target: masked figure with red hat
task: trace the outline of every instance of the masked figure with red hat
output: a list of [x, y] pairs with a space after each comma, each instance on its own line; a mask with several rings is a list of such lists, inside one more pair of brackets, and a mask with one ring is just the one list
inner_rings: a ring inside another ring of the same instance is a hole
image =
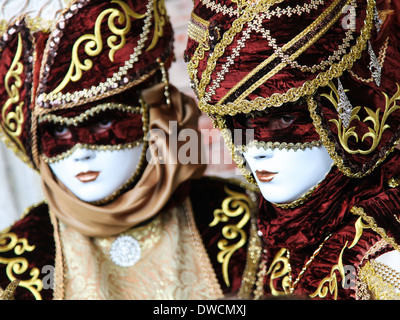
[[288, 295], [317, 299], [400, 299], [400, 154], [396, 147], [400, 138], [400, 6], [399, 0], [196, 0], [189, 24], [189, 37], [186, 54], [192, 86], [199, 99], [199, 108], [210, 115], [223, 134], [235, 160], [249, 181], [258, 185], [263, 196], [259, 206], [257, 229], [261, 242], [258, 267], [253, 268], [257, 279], [248, 290], [254, 298]]
[[[193, 101], [168, 83], [167, 70], [173, 60], [172, 29], [162, 0], [137, 1], [131, 0], [119, 1], [76, 0], [67, 5], [60, 1], [28, 1], [24, 4], [8, 1], [2, 6], [2, 14], [14, 17], [2, 24], [2, 34], [0, 38], [0, 69], [1, 131], [8, 146], [29, 165], [41, 175], [45, 201], [31, 207], [14, 225], [0, 233], [0, 285], [2, 298], [29, 299], [213, 299], [240, 291], [245, 264], [245, 253], [249, 237], [253, 204], [252, 195], [241, 184], [201, 177], [206, 166], [202, 164], [197, 123], [199, 112]], [[177, 152], [188, 140], [179, 136], [185, 130], [196, 133], [196, 161], [179, 161]]]

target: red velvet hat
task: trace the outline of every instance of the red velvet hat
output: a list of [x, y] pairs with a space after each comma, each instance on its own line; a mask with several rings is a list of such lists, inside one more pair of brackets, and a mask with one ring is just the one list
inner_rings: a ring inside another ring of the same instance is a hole
[[[0, 123], [2, 134], [8, 145], [28, 164], [37, 170], [39, 153], [37, 131], [38, 117], [60, 110], [69, 109], [103, 100], [111, 99], [115, 95], [141, 84], [155, 74], [161, 66], [169, 67], [173, 58], [173, 38], [172, 29], [167, 16], [163, 0], [136, 1], [132, 0], [105, 1], [101, 0], [77, 0], [70, 3], [47, 28], [40, 27], [40, 19], [24, 14], [2, 25], [3, 33], [0, 39], [0, 94], [1, 108]], [[82, 111], [82, 107], [76, 110]]]
[[[399, 0], [342, 0], [261, 0], [257, 1], [233, 0], [194, 0], [194, 7], [189, 24], [189, 38], [186, 52], [189, 73], [193, 87], [199, 99], [199, 108], [213, 117], [220, 128], [225, 128], [226, 121], [240, 114], [253, 114], [261, 111], [275, 112], [276, 108], [295, 106], [296, 110], [303, 105], [321, 141], [341, 171], [351, 177], [361, 177], [368, 174], [385, 159], [399, 141], [400, 109], [396, 104], [400, 97], [400, 5]], [[235, 154], [234, 146], [228, 140], [228, 145]]]

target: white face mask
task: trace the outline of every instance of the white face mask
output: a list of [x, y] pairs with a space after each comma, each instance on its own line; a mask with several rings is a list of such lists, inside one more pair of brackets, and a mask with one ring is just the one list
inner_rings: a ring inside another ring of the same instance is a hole
[[290, 149], [265, 149], [252, 146], [245, 151], [244, 155], [264, 197], [269, 202], [280, 204], [284, 204], [292, 202], [298, 199], [324, 179], [326, 175], [330, 170], [333, 162], [324, 146], [296, 150]]
[[121, 187], [124, 186], [136, 171], [140, 161], [143, 145], [119, 150], [91, 150], [84, 148], [80, 148], [74, 151], [70, 156], [49, 165], [55, 175], [75, 196], [84, 201], [89, 202], [98, 201], [106, 198], [110, 196]]

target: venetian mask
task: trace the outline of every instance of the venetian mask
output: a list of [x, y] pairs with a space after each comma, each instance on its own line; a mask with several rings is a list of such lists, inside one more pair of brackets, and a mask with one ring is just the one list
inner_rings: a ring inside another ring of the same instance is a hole
[[[92, 202], [101, 201], [121, 192], [126, 186], [133, 184], [140, 173], [143, 165], [145, 149], [144, 144], [144, 133], [146, 129], [142, 120], [143, 107], [132, 107], [121, 104], [108, 103], [97, 105], [86, 110], [74, 117], [64, 111], [64, 115], [49, 114], [41, 118], [39, 126], [42, 148], [42, 157], [49, 165], [56, 178], [63, 184], [76, 196], [83, 201]], [[72, 113], [76, 115], [76, 110]]]
[[299, 103], [291, 104], [265, 112], [256, 112], [245, 115], [239, 115], [225, 118], [225, 123], [230, 131], [236, 131], [236, 138], [238, 130], [242, 135], [235, 142], [235, 147], [243, 156], [264, 198], [271, 202], [280, 204], [293, 202], [301, 197], [320, 183], [331, 169], [333, 162], [328, 152], [319, 140], [319, 136], [315, 130], [307, 109], [303, 105], [306, 101], [300, 101]]

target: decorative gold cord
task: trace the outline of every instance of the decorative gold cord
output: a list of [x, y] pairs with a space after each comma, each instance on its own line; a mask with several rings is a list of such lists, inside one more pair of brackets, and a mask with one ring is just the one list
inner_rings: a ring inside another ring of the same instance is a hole
[[[282, 94], [276, 93], [266, 98], [259, 97], [250, 101], [245, 99], [231, 103], [224, 104], [220, 103], [213, 105], [209, 104], [204, 101], [205, 89], [210, 79], [211, 71], [215, 69], [216, 60], [223, 54], [224, 50], [233, 40], [234, 30], [238, 33], [242, 30], [243, 24], [254, 18], [249, 11], [234, 21], [232, 28], [232, 32], [225, 32], [222, 41], [215, 47], [213, 55], [210, 58], [206, 69], [202, 74], [202, 78], [200, 83], [197, 78], [198, 68], [200, 60], [204, 58], [204, 53], [210, 49], [204, 42], [200, 43], [188, 65], [188, 71], [192, 82], [195, 86], [199, 97], [199, 108], [203, 111], [210, 114], [229, 115], [234, 115], [238, 113], [248, 113], [252, 111], [261, 110], [274, 106], [278, 107], [288, 102], [297, 101], [300, 97], [309, 95], [314, 93], [316, 89], [327, 84], [332, 79], [341, 75], [345, 69], [349, 69], [357, 58], [365, 48], [370, 37], [373, 24], [373, 9], [375, 4], [375, 0], [367, 0], [367, 13], [364, 25], [357, 40], [355, 45], [351, 48], [349, 53], [344, 55], [340, 61], [334, 64], [326, 72], [320, 72], [316, 78], [306, 82], [301, 86], [297, 88], [293, 88]], [[218, 45], [222, 45], [220, 49]]]
[[[323, 241], [316, 250], [315, 250], [310, 258], [305, 264], [294, 282], [292, 282], [291, 270], [291, 266], [290, 268], [289, 275], [291, 285], [289, 291], [292, 295], [297, 286], [300, 281], [304, 275], [308, 268], [317, 256], [323, 247], [324, 245], [332, 235], [333, 234], [329, 234]], [[289, 255], [288, 260], [289, 262], [290, 253], [289, 249], [288, 251]], [[289, 265], [290, 267], [290, 262]]]

